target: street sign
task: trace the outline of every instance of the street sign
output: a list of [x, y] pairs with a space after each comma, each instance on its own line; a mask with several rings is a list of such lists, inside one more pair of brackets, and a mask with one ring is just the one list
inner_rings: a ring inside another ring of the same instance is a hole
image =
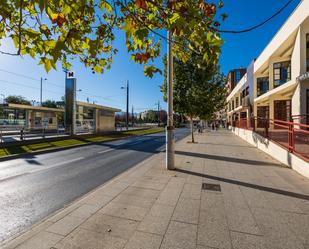
[[72, 71], [68, 71], [66, 75], [67, 77], [67, 79], [71, 79], [75, 78], [75, 73]]

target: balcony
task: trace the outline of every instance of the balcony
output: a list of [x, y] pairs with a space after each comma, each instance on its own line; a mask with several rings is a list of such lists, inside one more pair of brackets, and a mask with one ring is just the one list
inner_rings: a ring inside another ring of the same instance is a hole
[[249, 107], [250, 105], [250, 100], [249, 96], [244, 96], [246, 97], [242, 98], [241, 103], [242, 107]]

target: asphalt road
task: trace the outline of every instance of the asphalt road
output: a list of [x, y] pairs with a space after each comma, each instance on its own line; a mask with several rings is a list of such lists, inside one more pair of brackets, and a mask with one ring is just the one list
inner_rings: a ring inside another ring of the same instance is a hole
[[[149, 135], [82, 147], [61, 151], [32, 156], [26, 156], [23, 158], [0, 162], [0, 242], [6, 240], [12, 236], [25, 230], [35, 223], [86, 193], [154, 154], [165, 149], [165, 134], [163, 133]], [[175, 135], [176, 140], [182, 139], [189, 134], [189, 129], [177, 129]]]

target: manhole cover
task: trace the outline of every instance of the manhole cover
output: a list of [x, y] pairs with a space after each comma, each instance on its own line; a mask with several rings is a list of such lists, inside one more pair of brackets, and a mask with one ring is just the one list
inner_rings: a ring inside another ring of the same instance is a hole
[[221, 192], [221, 188], [219, 184], [218, 184], [202, 183], [202, 190], [206, 190], [217, 191]]

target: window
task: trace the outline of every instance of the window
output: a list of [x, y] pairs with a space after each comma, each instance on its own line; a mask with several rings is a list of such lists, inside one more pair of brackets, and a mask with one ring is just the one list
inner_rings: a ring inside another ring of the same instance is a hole
[[240, 81], [241, 77], [241, 73], [240, 70], [236, 70], [235, 73], [235, 84], [236, 84]]
[[232, 102], [232, 111], [234, 108], [234, 99]]
[[262, 78], [257, 78], [257, 97], [265, 93], [269, 90], [269, 78], [267, 77], [260, 77]]
[[[274, 119], [285, 121], [290, 121], [291, 119], [291, 100], [277, 100], [275, 101], [274, 102]], [[274, 127], [277, 128], [281, 128], [279, 127]]]
[[239, 105], [239, 99], [240, 98], [236, 97], [236, 107], [240, 106]]
[[274, 63], [273, 68], [274, 66], [274, 88], [275, 88], [285, 83], [291, 79], [291, 63], [290, 61], [286, 61], [284, 62]]

